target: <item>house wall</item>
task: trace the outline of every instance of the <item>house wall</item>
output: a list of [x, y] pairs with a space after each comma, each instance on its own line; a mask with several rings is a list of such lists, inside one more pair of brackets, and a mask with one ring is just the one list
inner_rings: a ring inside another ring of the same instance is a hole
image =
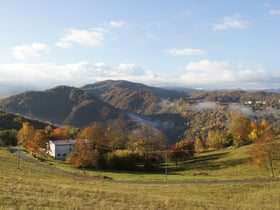
[[55, 152], [55, 158], [58, 159], [65, 159], [68, 155], [74, 148], [73, 149], [73, 145], [69, 144], [65, 145], [56, 145]]
[[55, 159], [59, 159], [63, 160], [68, 156], [70, 152], [74, 150], [74, 145], [72, 144], [54, 144], [51, 140], [49, 143], [49, 152], [48, 152], [50, 156], [54, 157]]
[[49, 143], [48, 154], [53, 157], [55, 157], [55, 148], [56, 148], [54, 143], [51, 141], [49, 141]]

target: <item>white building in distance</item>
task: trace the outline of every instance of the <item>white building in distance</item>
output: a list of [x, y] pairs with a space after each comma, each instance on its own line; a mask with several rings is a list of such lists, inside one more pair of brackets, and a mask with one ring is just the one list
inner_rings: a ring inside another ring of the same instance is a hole
[[65, 160], [67, 156], [68, 156], [70, 152], [74, 150], [74, 145], [76, 141], [76, 140], [71, 139], [69, 140], [50, 140], [48, 146], [47, 152], [48, 154], [56, 159], [58, 159]]

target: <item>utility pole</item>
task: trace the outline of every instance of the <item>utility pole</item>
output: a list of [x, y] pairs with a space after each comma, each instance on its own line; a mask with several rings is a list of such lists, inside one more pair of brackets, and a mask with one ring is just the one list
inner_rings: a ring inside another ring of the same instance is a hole
[[17, 154], [17, 169], [20, 169], [20, 148], [19, 139], [18, 141]]
[[165, 177], [167, 181], [167, 173], [168, 175], [167, 166], [167, 159], [168, 155], [167, 154], [167, 149], [165, 152]]

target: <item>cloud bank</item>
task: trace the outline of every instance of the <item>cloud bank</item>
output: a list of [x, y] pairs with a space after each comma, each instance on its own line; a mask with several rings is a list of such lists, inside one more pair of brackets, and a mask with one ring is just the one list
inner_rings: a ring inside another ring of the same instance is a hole
[[30, 86], [43, 89], [52, 87], [58, 85], [68, 85], [78, 87], [86, 84], [108, 79], [119, 80], [128, 80], [158, 86], [181, 86], [193, 88], [217, 89], [234, 88], [252, 89], [256, 87], [261, 88], [279, 88], [280, 74], [272, 74], [266, 70], [263, 66], [235, 65], [227, 61], [220, 61], [200, 60], [202, 61], [188, 63], [185, 68], [185, 72], [181, 75], [169, 75], [157, 74], [150, 70], [146, 70], [135, 64], [122, 63], [114, 67], [109, 66], [104, 63], [97, 63], [93, 64], [89, 62], [81, 62], [61, 65], [49, 63], [31, 64], [0, 64], [0, 74], [2, 75], [0, 79], [0, 84], [6, 86]]

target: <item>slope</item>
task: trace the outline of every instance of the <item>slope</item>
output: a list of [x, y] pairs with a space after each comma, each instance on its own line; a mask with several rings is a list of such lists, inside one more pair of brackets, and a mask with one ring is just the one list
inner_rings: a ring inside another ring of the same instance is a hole
[[80, 89], [66, 86], [60, 86], [44, 91], [34, 91], [26, 92], [0, 100], [0, 107], [4, 110], [13, 113], [17, 113], [30, 118], [50, 122], [54, 124], [65, 125], [70, 125], [78, 127], [83, 127], [95, 121], [106, 121], [112, 118], [118, 117], [121, 113], [120, 111], [105, 103], [92, 95], [87, 93]]
[[173, 99], [177, 98], [186, 97], [186, 93], [174, 90], [170, 90], [161, 88], [153, 87], [138, 83], [131, 82], [122, 80], [109, 80], [105, 81], [99, 82], [93, 84], [89, 84], [81, 87], [81, 89], [98, 97], [105, 102], [106, 102], [117, 108], [131, 112], [148, 115], [149, 114], [153, 114], [161, 109], [161, 104], [162, 99]]

